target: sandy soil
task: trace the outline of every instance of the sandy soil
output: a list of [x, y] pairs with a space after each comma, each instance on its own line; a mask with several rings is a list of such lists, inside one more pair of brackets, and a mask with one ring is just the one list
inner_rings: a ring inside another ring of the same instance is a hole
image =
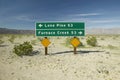
[[27, 36], [17, 37], [14, 42], [15, 43], [10, 43], [7, 36], [2, 39], [5, 41], [0, 48], [0, 80], [120, 80], [120, 36], [116, 36], [112, 35], [113, 36], [97, 36], [98, 44], [100, 46], [96, 47], [90, 47], [87, 45], [86, 44], [86, 40], [85, 42], [86, 37], [84, 37], [80, 40], [86, 45], [86, 47], [80, 48], [77, 49], [78, 53], [77, 55], [74, 55], [72, 46], [68, 47], [67, 47], [63, 44], [65, 44], [66, 37], [60, 37], [59, 39], [54, 37], [49, 39], [52, 42], [49, 47], [48, 50], [49, 55], [45, 56], [44, 53], [44, 48], [40, 43], [38, 40], [35, 46], [33, 44], [34, 50], [38, 52], [38, 54], [31, 56], [27, 56], [19, 57], [12, 52], [14, 45], [19, 44], [17, 43], [22, 43], [25, 41], [37, 40], [37, 38], [35, 38], [32, 36]]

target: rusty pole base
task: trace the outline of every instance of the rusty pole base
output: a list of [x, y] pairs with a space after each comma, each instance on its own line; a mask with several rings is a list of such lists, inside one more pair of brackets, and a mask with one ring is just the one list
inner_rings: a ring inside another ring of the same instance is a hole
[[74, 54], [77, 54], [76, 49], [76, 47], [74, 47]]

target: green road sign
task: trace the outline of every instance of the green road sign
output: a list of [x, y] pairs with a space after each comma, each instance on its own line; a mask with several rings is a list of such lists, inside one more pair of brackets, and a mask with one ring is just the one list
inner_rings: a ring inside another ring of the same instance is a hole
[[85, 34], [85, 28], [84, 23], [78, 22], [48, 22], [44, 23], [46, 22], [42, 22], [40, 23], [36, 23], [36, 28], [35, 32], [36, 36], [84, 36]]
[[84, 30], [36, 30], [36, 36], [84, 36]]
[[55, 23], [51, 22], [47, 22], [49, 23], [36, 23], [36, 29], [84, 29], [84, 23], [76, 22], [53, 22]]

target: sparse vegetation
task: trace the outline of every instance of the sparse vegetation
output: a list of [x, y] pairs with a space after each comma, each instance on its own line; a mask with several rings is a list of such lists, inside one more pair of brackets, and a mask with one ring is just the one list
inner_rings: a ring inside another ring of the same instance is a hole
[[33, 49], [32, 44], [31, 46], [30, 42], [24, 42], [24, 43], [19, 45], [15, 45], [14, 48], [13, 52], [19, 56], [28, 55], [30, 55], [32, 53]]
[[[110, 36], [102, 35], [87, 35], [83, 37], [78, 37], [81, 43], [77, 48], [77, 55], [74, 55], [74, 49], [70, 42], [71, 38], [74, 38], [72, 37], [47, 37], [50, 38], [51, 44], [52, 45], [48, 46], [48, 54], [51, 54], [46, 56], [45, 55], [44, 56], [45, 52], [44, 46], [41, 44], [40, 40], [44, 39], [44, 37], [35, 37], [34, 39], [33, 35], [29, 36], [29, 37], [24, 34], [14, 34], [15, 37], [14, 44], [8, 41], [8, 39], [10, 39], [13, 34], [4, 34], [2, 38], [0, 38], [1, 41], [4, 41], [4, 43], [0, 45], [0, 55], [1, 53], [0, 60], [0, 65], [2, 65], [2, 69], [4, 70], [3, 74], [1, 71], [1, 75], [5, 75], [4, 74], [8, 75], [8, 77], [4, 76], [0, 78], [3, 80], [7, 80], [9, 78], [10, 80], [15, 79], [22, 80], [31, 79], [31, 77], [35, 77], [38, 78], [41, 76], [36, 76], [35, 72], [38, 71], [39, 75], [43, 74], [42, 70], [43, 71], [46, 71], [46, 73], [53, 73], [53, 70], [57, 70], [55, 71], [58, 72], [61, 70], [61, 72], [59, 74], [60, 76], [56, 75], [52, 77], [55, 78], [55, 76], [61, 77], [62, 74], [62, 76], [67, 78], [70, 79], [69, 77], [71, 77], [68, 75], [73, 75], [73, 79], [79, 80], [79, 79], [83, 80], [86, 79], [95, 80], [93, 79], [106, 80], [119, 80], [120, 69], [119, 71], [120, 61], [120, 37], [117, 37], [114, 41], [113, 39], [114, 35]], [[92, 36], [96, 37], [97, 40], [97, 47], [90, 47], [87, 43], [88, 36], [90, 39]], [[22, 75], [23, 71], [26, 72], [30, 71], [27, 75], [27, 76], [31, 76], [30, 78]], [[13, 72], [13, 70], [11, 68], [16, 68], [15, 69]], [[12, 67], [10, 68], [6, 69], [7, 67]], [[15, 73], [17, 72], [21, 73], [19, 74]], [[25, 41], [30, 41], [26, 43]], [[98, 46], [102, 46], [100, 47], [99, 48]], [[52, 75], [47, 75], [50, 76]]]
[[93, 47], [97, 46], [97, 41], [96, 37], [92, 36], [90, 37], [88, 37], [86, 41], [88, 45], [93, 46]]
[[25, 35], [19, 34], [18, 37], [20, 39]]
[[42, 41], [42, 38], [40, 37], [36, 38], [40, 41]]
[[106, 46], [110, 49], [115, 49], [116, 47], [112, 45], [111, 45]]
[[3, 37], [3, 35], [0, 35], [0, 39], [4, 38]]
[[9, 39], [8, 40], [12, 43], [14, 43], [14, 41], [16, 37], [15, 35], [11, 35]]
[[4, 41], [2, 40], [0, 40], [0, 45], [4, 43]]
[[84, 47], [84, 45], [80, 40], [80, 45], [77, 47]]
[[101, 40], [105, 40], [102, 36]]
[[1, 35], [0, 36], [0, 45], [4, 43], [5, 42], [1, 39], [5, 36]]
[[65, 41], [65, 46], [68, 46], [72, 44], [70, 44], [71, 38], [67, 37]]
[[109, 71], [107, 69], [101, 68], [103, 69], [97, 69], [97, 72], [100, 73], [104, 74], [109, 75]]
[[36, 40], [31, 40], [31, 44], [34, 45], [36, 45], [37, 40], [36, 42]]

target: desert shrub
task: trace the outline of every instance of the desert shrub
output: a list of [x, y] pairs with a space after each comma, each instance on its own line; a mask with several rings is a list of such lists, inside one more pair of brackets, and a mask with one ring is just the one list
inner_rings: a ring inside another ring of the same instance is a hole
[[100, 73], [104, 74], [109, 75], [109, 71], [105, 69], [99, 69], [101, 70], [97, 69], [97, 72]]
[[40, 37], [36, 38], [40, 41], [42, 41], [42, 38]]
[[37, 41], [35, 40], [31, 40], [31, 43], [32, 45], [36, 45]]
[[92, 46], [96, 46], [97, 45], [97, 41], [96, 37], [92, 36], [93, 37], [88, 37], [86, 41], [88, 45]]
[[0, 35], [0, 39], [4, 38], [3, 37], [3, 35]]
[[11, 35], [11, 36], [8, 40], [12, 43], [14, 43], [14, 41], [16, 37], [15, 35]]
[[85, 46], [80, 40], [80, 45], [77, 47], [85, 47]]
[[32, 53], [33, 49], [32, 44], [31, 46], [30, 42], [24, 42], [23, 44], [15, 45], [13, 51], [13, 52], [19, 56], [26, 55], [30, 55]]
[[101, 40], [106, 40], [103, 38], [101, 38]]
[[31, 34], [27, 34], [24, 36], [30, 37], [33, 35]]
[[113, 40], [116, 40], [118, 38], [115, 36], [113, 36]]
[[2, 40], [0, 40], [0, 45], [4, 43], [4, 41]]
[[83, 40], [86, 38], [82, 37], [80, 38]]
[[33, 35], [32, 34], [33, 38], [37, 38], [35, 37], [37, 36]]
[[69, 37], [67, 37], [65, 41], [65, 46], [69, 47], [67, 46], [71, 45], [70, 40], [71, 42], [71, 38]]
[[115, 49], [116, 47], [112, 45], [111, 45], [106, 46], [110, 49]]
[[18, 37], [20, 40], [23, 36], [23, 34], [19, 34]]
[[57, 39], [60, 39], [60, 37], [57, 37]]

